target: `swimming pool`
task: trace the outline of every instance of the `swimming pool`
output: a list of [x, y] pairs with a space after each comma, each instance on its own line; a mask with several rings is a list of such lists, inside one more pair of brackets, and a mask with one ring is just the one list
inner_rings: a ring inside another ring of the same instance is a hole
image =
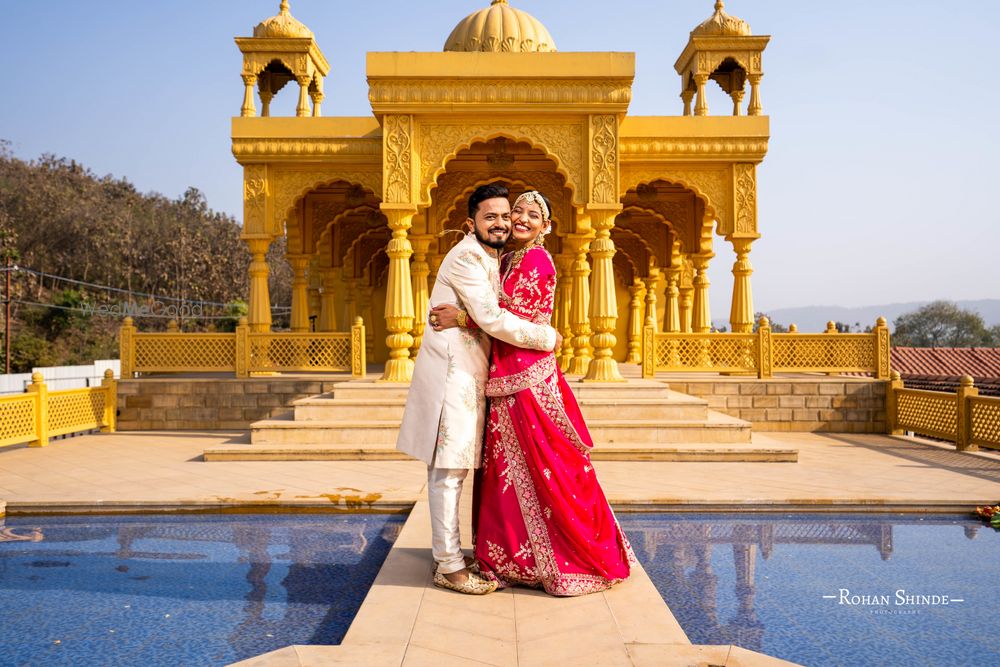
[[951, 515], [761, 514], [639, 514], [618, 515], [640, 560], [693, 644], [734, 644], [806, 665], [923, 665], [946, 666], [1000, 664], [1000, 635], [995, 620], [1000, 614], [1000, 534], [972, 518]]
[[142, 665], [146, 667], [187, 665], [223, 665], [293, 644], [335, 644], [341, 641], [405, 520], [405, 514], [370, 514], [9, 517], [0, 524], [0, 665]]

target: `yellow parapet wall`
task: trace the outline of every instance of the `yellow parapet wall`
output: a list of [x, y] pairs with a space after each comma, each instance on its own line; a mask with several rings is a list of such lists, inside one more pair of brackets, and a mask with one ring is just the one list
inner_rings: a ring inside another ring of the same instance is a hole
[[31, 446], [45, 446], [51, 437], [99, 428], [103, 432], [114, 432], [116, 424], [117, 383], [110, 368], [105, 374], [101, 387], [95, 387], [49, 392], [40, 373], [33, 373], [31, 383], [24, 394], [0, 397], [0, 446], [27, 443]]
[[355, 319], [351, 331], [319, 333], [251, 332], [245, 318], [241, 318], [235, 333], [187, 333], [176, 331], [160, 333], [139, 333], [131, 318], [126, 318], [120, 332], [121, 377], [131, 379], [135, 373], [223, 372], [233, 372], [237, 377], [246, 378], [251, 373], [317, 371], [322, 372], [337, 372], [350, 371], [355, 378], [365, 377], [365, 327], [360, 317]]
[[887, 409], [890, 434], [901, 434], [908, 431], [917, 434], [954, 442], [958, 450], [976, 450], [981, 446], [1000, 450], [1000, 397], [980, 397], [972, 379], [969, 375], [963, 377], [956, 393], [931, 391], [906, 388], [898, 373], [893, 372], [887, 399]]
[[772, 333], [767, 317], [761, 318], [757, 333], [699, 333], [685, 332], [659, 333], [654, 326], [645, 326], [643, 338], [643, 377], [652, 377], [657, 372], [700, 372], [756, 374], [760, 378], [772, 377], [774, 373], [871, 373], [876, 379], [888, 380], [890, 375], [889, 333], [885, 318], [879, 318], [873, 331], [867, 334], [844, 334], [832, 329], [820, 334]]

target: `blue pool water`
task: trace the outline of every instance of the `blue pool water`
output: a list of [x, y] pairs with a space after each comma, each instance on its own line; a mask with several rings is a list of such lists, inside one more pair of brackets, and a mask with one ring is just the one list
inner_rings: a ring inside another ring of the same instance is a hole
[[926, 665], [945, 667], [999, 665], [1000, 657], [1000, 534], [971, 517], [924, 515], [817, 515], [623, 514], [618, 516], [640, 560], [693, 644], [734, 644], [809, 666]]
[[339, 644], [406, 518], [399, 514], [309, 515], [224, 515], [64, 517], [0, 518], [0, 665], [139, 665], [143, 667], [223, 665], [293, 644]]

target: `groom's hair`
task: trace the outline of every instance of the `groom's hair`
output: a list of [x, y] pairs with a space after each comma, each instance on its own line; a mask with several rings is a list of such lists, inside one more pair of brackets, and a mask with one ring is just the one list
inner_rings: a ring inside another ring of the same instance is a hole
[[480, 203], [489, 199], [500, 198], [509, 199], [509, 189], [501, 183], [492, 183], [484, 185], [478, 187], [469, 198], [468, 205], [468, 217], [474, 220]]

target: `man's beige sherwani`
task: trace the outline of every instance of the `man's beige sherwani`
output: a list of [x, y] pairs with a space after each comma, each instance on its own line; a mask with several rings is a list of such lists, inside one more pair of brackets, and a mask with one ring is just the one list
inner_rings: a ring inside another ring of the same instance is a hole
[[446, 255], [440, 267], [430, 298], [430, 307], [451, 303], [465, 309], [481, 330], [454, 328], [439, 331], [425, 327], [410, 387], [396, 448], [436, 468], [472, 469], [479, 466], [485, 419], [485, 393], [491, 337], [528, 349], [549, 350], [554, 348], [557, 333], [552, 327], [528, 322], [501, 308], [498, 303], [500, 284], [498, 263], [476, 239], [470, 233]]

